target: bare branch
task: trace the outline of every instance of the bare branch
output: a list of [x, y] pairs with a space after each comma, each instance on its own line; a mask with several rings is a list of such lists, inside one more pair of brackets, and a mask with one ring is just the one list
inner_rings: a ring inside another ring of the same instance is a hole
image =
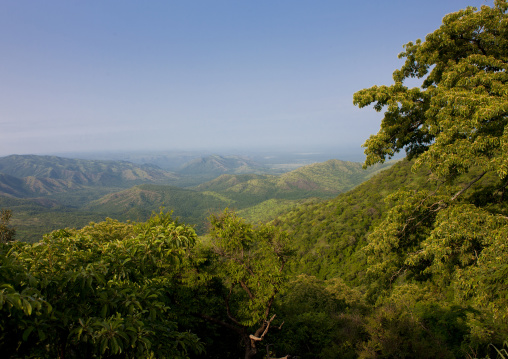
[[251, 334], [249, 337], [252, 340], [257, 341], [261, 341], [268, 331], [271, 323], [274, 319], [276, 315], [274, 314], [260, 329], [264, 327], [265, 328], [263, 332], [259, 337]]

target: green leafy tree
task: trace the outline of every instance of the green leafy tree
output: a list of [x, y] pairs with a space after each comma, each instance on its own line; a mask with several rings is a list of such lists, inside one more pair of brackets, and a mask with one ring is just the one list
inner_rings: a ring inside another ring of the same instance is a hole
[[260, 343], [264, 341], [270, 329], [274, 329], [277, 319], [273, 310], [275, 298], [288, 282], [288, 262], [293, 255], [290, 245], [290, 238], [286, 233], [267, 225], [254, 226], [246, 222], [234, 212], [226, 210], [222, 213], [210, 217], [211, 228], [209, 242], [205, 244], [204, 252], [199, 256], [203, 257], [201, 264], [197, 263], [195, 275], [187, 279], [188, 283], [195, 283], [194, 295], [199, 297], [197, 305], [193, 303], [195, 313], [210, 323], [222, 327], [235, 334], [243, 346], [244, 358], [252, 358], [258, 353]]
[[170, 215], [161, 212], [143, 223], [123, 223], [109, 219], [104, 222], [91, 224], [81, 230], [69, 229], [55, 231], [45, 237], [43, 241], [35, 244], [16, 243], [2, 246], [0, 274], [2, 285], [0, 292], [0, 344], [5, 354], [10, 357], [74, 358], [107, 357], [140, 358], [155, 357], [186, 358], [192, 351], [200, 353], [202, 345], [195, 335], [179, 329], [167, 299], [169, 293], [173, 290], [171, 278], [178, 274], [180, 262], [187, 248], [193, 246], [197, 237], [193, 229], [172, 220]]
[[[366, 249], [372, 264], [371, 273], [379, 287], [388, 289], [404, 280], [433, 281], [440, 284], [443, 290], [451, 291], [457, 303], [473, 306], [478, 312], [467, 317], [473, 336], [484, 343], [492, 340], [498, 343], [508, 334], [507, 288], [508, 228], [508, 211], [506, 191], [508, 184], [508, 5], [506, 0], [496, 0], [494, 7], [482, 6], [480, 10], [471, 7], [445, 16], [441, 27], [426, 37], [424, 41], [409, 42], [399, 57], [405, 59], [404, 65], [393, 73], [394, 84], [390, 86], [375, 86], [354, 93], [354, 103], [361, 108], [373, 104], [377, 111], [385, 110], [380, 131], [365, 142], [366, 166], [385, 161], [404, 148], [409, 159], [413, 159], [413, 170], [427, 168], [432, 186], [424, 190], [410, 191], [402, 189], [389, 198], [393, 205], [386, 218], [371, 235]], [[403, 83], [410, 78], [421, 79], [421, 86], [410, 88]]]

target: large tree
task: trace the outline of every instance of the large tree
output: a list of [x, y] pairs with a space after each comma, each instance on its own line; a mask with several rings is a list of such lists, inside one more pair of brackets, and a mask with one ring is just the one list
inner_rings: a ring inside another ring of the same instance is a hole
[[[186, 284], [193, 287], [192, 292], [179, 302], [186, 302], [189, 306], [187, 312], [192, 312], [213, 326], [217, 326], [234, 335], [243, 348], [245, 359], [253, 358], [259, 353], [259, 347], [265, 344], [268, 333], [276, 327], [280, 327], [283, 321], [276, 317], [274, 307], [275, 298], [288, 283], [288, 263], [294, 253], [290, 245], [290, 238], [287, 233], [269, 225], [263, 224], [256, 226], [246, 222], [234, 212], [227, 209], [224, 212], [210, 216], [210, 237], [197, 247], [202, 253], [194, 255], [195, 267], [187, 272]], [[221, 329], [210, 329], [206, 336], [211, 337]], [[213, 345], [218, 346], [221, 339], [220, 337]], [[228, 356], [223, 352], [220, 357]], [[226, 334], [228, 342], [231, 337]], [[230, 343], [228, 347], [236, 347]]]
[[[454, 293], [456, 303], [474, 306], [477, 314], [469, 317], [472, 336], [484, 341], [499, 341], [508, 335], [508, 202], [507, 190], [508, 182], [508, 6], [507, 0], [496, 0], [494, 7], [482, 6], [480, 10], [472, 7], [445, 16], [441, 27], [422, 40], [408, 43], [399, 57], [405, 59], [404, 65], [393, 73], [394, 84], [387, 86], [375, 86], [354, 93], [354, 103], [360, 107], [371, 105], [378, 111], [385, 111], [380, 130], [365, 142], [366, 166], [387, 160], [403, 149], [413, 161], [413, 169], [428, 168], [430, 181], [434, 183], [429, 189], [412, 191], [403, 188], [391, 197], [393, 205], [385, 220], [371, 235], [367, 251], [371, 254], [372, 274], [377, 278], [378, 288], [389, 288], [404, 279], [437, 284]], [[420, 79], [422, 86], [410, 88], [404, 84], [408, 78]]]

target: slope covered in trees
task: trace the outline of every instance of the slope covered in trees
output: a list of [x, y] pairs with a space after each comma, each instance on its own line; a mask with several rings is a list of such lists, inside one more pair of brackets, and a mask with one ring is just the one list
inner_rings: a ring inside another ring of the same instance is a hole
[[[55, 229], [66, 227], [82, 227], [91, 221], [100, 221], [107, 217], [123, 220], [143, 221], [149, 218], [150, 214], [162, 207], [174, 211], [174, 215], [186, 222], [194, 225], [199, 234], [205, 233], [207, 218], [212, 212], [229, 207], [238, 210], [244, 209], [243, 215], [254, 222], [269, 220], [286, 209], [292, 208], [305, 199], [311, 197], [328, 198], [355, 185], [389, 164], [380, 165], [368, 171], [362, 171], [360, 163], [345, 162], [336, 160], [305, 166], [281, 176], [255, 174], [233, 175], [224, 175], [194, 188], [185, 188], [155, 184], [171, 177], [169, 173], [159, 177], [136, 177], [130, 182], [122, 179], [122, 173], [133, 171], [144, 175], [143, 169], [126, 162], [73, 160], [56, 157], [32, 156], [10, 156], [3, 159], [4, 170], [16, 175], [31, 174], [27, 177], [19, 178], [0, 173], [0, 207], [13, 210], [13, 223], [18, 229], [18, 238], [30, 241], [38, 241], [43, 234]], [[119, 177], [114, 181], [115, 187], [101, 185], [100, 181], [86, 184], [75, 182], [65, 176], [103, 179], [109, 172], [115, 172]], [[36, 193], [26, 186], [27, 182], [47, 184]], [[149, 182], [122, 190], [123, 186], [144, 181]], [[238, 161], [234, 158], [227, 170], [234, 170]], [[202, 173], [199, 179], [208, 176], [214, 171]], [[50, 177], [35, 177], [37, 175]]]
[[241, 203], [248, 196], [253, 196], [259, 203], [259, 198], [272, 199], [300, 199], [312, 197], [329, 198], [333, 197], [339, 193], [347, 191], [367, 179], [375, 173], [390, 166], [385, 164], [366, 170], [362, 169], [361, 163], [334, 160], [330, 160], [325, 162], [308, 165], [278, 176], [248, 174], [244, 175], [222, 175], [214, 180], [202, 184], [196, 187], [197, 190], [217, 192]]
[[332, 199], [326, 201], [310, 202], [284, 214], [276, 218], [272, 223], [292, 233], [298, 253], [298, 272], [316, 276], [322, 279], [330, 279], [338, 276], [352, 283], [360, 284], [367, 266], [365, 256], [361, 250], [367, 243], [367, 237], [372, 228], [381, 221], [390, 205], [384, 199], [390, 194], [400, 189], [414, 190], [419, 187], [428, 185], [425, 176], [425, 171], [421, 171], [416, 174], [411, 173], [411, 163], [407, 161], [400, 161], [390, 168], [378, 174], [355, 188]]
[[49, 194], [60, 191], [64, 191], [66, 187], [73, 188], [88, 186], [118, 187], [126, 187], [149, 181], [151, 182], [168, 183], [177, 178], [175, 174], [150, 165], [137, 165], [123, 161], [104, 161], [71, 159], [53, 156], [17, 155], [12, 155], [0, 158], [0, 173], [23, 179], [25, 187], [34, 193]]

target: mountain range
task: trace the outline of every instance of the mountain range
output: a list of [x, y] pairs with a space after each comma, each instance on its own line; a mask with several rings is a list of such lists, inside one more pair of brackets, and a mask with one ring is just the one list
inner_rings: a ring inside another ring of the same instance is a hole
[[267, 174], [271, 169], [261, 163], [237, 156], [221, 156], [215, 155], [192, 160], [180, 167], [179, 172], [170, 172], [151, 164], [136, 164], [125, 161], [108, 161], [73, 159], [51, 156], [14, 155], [0, 158], [0, 207], [12, 208], [14, 214], [12, 222], [18, 229], [19, 235], [27, 236], [34, 241], [48, 231], [67, 226], [79, 226], [108, 217], [123, 220], [144, 220], [162, 207], [174, 211], [174, 215], [195, 226], [199, 234], [206, 231], [206, 220], [210, 213], [227, 207], [242, 211], [246, 218], [253, 221], [265, 221], [310, 198], [326, 199], [353, 188], [390, 164], [363, 170], [360, 163], [332, 160], [300, 167], [295, 170], [279, 175]]

